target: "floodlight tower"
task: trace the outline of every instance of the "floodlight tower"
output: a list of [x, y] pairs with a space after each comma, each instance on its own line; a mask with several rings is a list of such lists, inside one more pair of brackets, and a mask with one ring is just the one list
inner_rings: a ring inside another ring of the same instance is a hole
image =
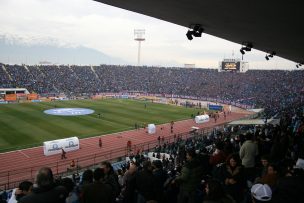
[[144, 41], [145, 41], [144, 34], [145, 36], [145, 29], [135, 29], [134, 32], [134, 40], [137, 41], [138, 41], [138, 55], [137, 64], [139, 67], [140, 63], [140, 58], [141, 46], [141, 42]]

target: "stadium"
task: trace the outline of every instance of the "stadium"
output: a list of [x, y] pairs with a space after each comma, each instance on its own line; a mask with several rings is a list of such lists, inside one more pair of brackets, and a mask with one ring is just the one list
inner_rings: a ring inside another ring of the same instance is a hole
[[[288, 70], [256, 70], [248, 68], [248, 63], [234, 58], [221, 60], [217, 69], [195, 68], [193, 64], [189, 64], [185, 67], [169, 67], [141, 66], [138, 53], [138, 65], [77, 65], [41, 64], [37, 65], [0, 63], [0, 182], [1, 198], [3, 202], [128, 202], [132, 203], [151, 202], [189, 203], [204, 202], [237, 202], [241, 203], [254, 202], [303, 202], [304, 160], [304, 69]], [[301, 54], [292, 50], [286, 51], [285, 47], [277, 47], [275, 39], [268, 49], [259, 44], [260, 36], [258, 31], [249, 43], [240, 42], [242, 56], [255, 47], [266, 52], [267, 62], [277, 54], [297, 62], [299, 68], [302, 64]], [[146, 5], [136, 4], [127, 5], [114, 1], [116, 6], [146, 14], [185, 26], [183, 19], [171, 17], [160, 10], [151, 14]], [[191, 23], [187, 35], [188, 40], [200, 37], [204, 22]], [[239, 35], [231, 31], [231, 37], [224, 38], [239, 43]], [[34, 184], [29, 193], [24, 193], [23, 183]], [[215, 30], [210, 33], [221, 37], [220, 30]], [[47, 194], [58, 191], [49, 201]], [[137, 38], [140, 44], [144, 38]]]

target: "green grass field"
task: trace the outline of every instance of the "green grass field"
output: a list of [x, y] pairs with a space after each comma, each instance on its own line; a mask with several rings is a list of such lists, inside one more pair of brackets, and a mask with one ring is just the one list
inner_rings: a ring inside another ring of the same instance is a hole
[[[51, 140], [75, 136], [81, 138], [94, 136], [133, 129], [135, 123], [151, 123], [160, 124], [180, 120], [189, 119], [192, 114], [196, 114], [198, 110], [181, 107], [162, 104], [158, 104], [149, 102], [124, 99], [107, 99], [103, 100], [78, 100], [34, 103], [10, 104], [0, 105], [0, 152], [41, 145], [43, 141]], [[54, 116], [43, 113], [44, 110], [55, 108], [60, 108], [67, 107], [74, 108], [89, 108], [95, 110], [94, 114], [82, 116]], [[98, 113], [101, 113], [102, 117], [98, 118]], [[147, 103], [147, 108], [144, 107]]]

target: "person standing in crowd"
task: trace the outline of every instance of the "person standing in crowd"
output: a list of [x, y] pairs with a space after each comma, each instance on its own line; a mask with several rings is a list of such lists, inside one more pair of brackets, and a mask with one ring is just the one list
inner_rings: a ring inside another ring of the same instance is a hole
[[115, 202], [115, 198], [119, 196], [121, 188], [118, 181], [118, 175], [115, 173], [113, 168], [110, 162], [106, 161], [105, 161], [101, 163], [101, 168], [103, 169], [104, 173], [105, 174], [103, 179], [103, 183], [107, 184], [111, 186], [113, 201], [114, 202]]
[[136, 178], [136, 188], [138, 192], [137, 199], [137, 203], [145, 203], [151, 201], [156, 201], [157, 197], [156, 191], [157, 193], [156, 185], [156, 181], [154, 176], [153, 175], [152, 170], [152, 166], [150, 161], [148, 160], [143, 162], [143, 169], [137, 173]]
[[196, 203], [197, 201], [197, 197], [196, 190], [199, 186], [201, 181], [201, 179], [204, 173], [204, 169], [203, 169], [201, 161], [197, 158], [197, 155], [194, 148], [191, 148], [186, 150], [186, 162], [184, 166], [182, 167], [181, 174], [176, 178], [172, 182], [172, 184], [178, 183], [180, 189], [179, 192], [177, 199], [178, 197], [178, 203]]
[[124, 177], [122, 190], [121, 195], [122, 193], [123, 203], [131, 203], [135, 202], [136, 199], [137, 201], [136, 190], [136, 175], [138, 168], [136, 164], [137, 163], [131, 162], [127, 171], [125, 172]]
[[164, 194], [163, 196], [164, 190], [164, 184], [168, 177], [166, 171], [163, 170], [163, 165], [162, 161], [158, 160], [154, 160], [152, 163], [153, 171], [153, 175], [155, 179], [156, 187], [156, 195], [157, 195], [156, 199], [158, 203], [164, 203]]
[[242, 145], [239, 152], [240, 157], [242, 161], [242, 165], [243, 165], [245, 169], [245, 173], [246, 179], [252, 182], [253, 182], [256, 175], [255, 174], [255, 159], [258, 154], [258, 147], [256, 143], [254, 143], [253, 138], [253, 134], [249, 132], [248, 132], [245, 137], [246, 137], [246, 140]]
[[81, 201], [81, 203], [113, 203], [113, 197], [112, 195], [113, 193], [110, 185], [104, 183], [104, 178], [105, 174], [102, 168], [96, 168], [93, 175], [94, 177], [94, 182], [88, 185], [83, 188], [83, 195]]
[[31, 193], [21, 198], [18, 202], [19, 203], [56, 203], [65, 203], [65, 200], [68, 194], [68, 193], [65, 187], [61, 186], [57, 186], [54, 182], [53, 174], [51, 169], [47, 167], [42, 167], [38, 172], [36, 177], [35, 184], [33, 188]]

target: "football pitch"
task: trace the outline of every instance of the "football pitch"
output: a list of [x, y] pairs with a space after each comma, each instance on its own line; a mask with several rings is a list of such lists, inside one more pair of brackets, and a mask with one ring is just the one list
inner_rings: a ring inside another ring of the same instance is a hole
[[[42, 145], [43, 141], [52, 140], [75, 136], [82, 138], [95, 136], [134, 129], [136, 123], [141, 125], [150, 123], [159, 124], [186, 119], [190, 119], [192, 114], [196, 115], [197, 111], [203, 111], [197, 109], [142, 101], [126, 99], [105, 99], [103, 100], [81, 100], [59, 101], [32, 103], [10, 104], [0, 105], [0, 152]], [[42, 111], [54, 108], [88, 108], [96, 111], [92, 114], [79, 116], [56, 116], [46, 114]]]

